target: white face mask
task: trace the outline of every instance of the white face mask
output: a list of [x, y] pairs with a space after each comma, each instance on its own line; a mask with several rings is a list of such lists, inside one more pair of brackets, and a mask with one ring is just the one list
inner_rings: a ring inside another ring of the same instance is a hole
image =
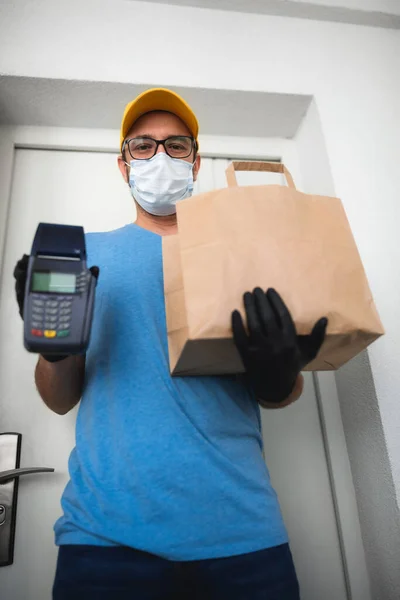
[[193, 164], [184, 160], [172, 158], [165, 153], [159, 153], [149, 160], [131, 160], [130, 165], [130, 172], [129, 183], [133, 197], [144, 210], [152, 215], [165, 216], [174, 214], [176, 210], [175, 203], [191, 196], [193, 192]]

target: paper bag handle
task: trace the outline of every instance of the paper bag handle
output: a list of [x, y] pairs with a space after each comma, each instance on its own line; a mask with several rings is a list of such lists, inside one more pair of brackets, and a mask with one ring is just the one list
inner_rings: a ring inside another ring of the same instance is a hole
[[251, 171], [266, 172], [283, 173], [285, 176], [289, 187], [295, 189], [295, 185], [292, 176], [285, 166], [281, 163], [256, 161], [232, 161], [226, 170], [226, 176], [228, 187], [234, 187], [238, 185], [235, 173], [235, 171]]

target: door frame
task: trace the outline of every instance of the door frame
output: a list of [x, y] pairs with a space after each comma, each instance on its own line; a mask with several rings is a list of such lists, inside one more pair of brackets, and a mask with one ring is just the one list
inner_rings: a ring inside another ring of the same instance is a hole
[[[369, 583], [369, 578], [362, 539], [355, 491], [346, 444], [335, 377], [333, 372], [313, 373], [319, 417], [334, 506], [347, 593], [349, 600], [372, 600]], [[115, 130], [20, 126], [0, 128], [0, 282], [3, 275], [3, 265], [6, 235], [11, 200], [15, 150], [20, 149], [34, 149], [118, 153], [119, 132]], [[256, 138], [200, 136], [201, 156], [213, 158], [255, 159], [281, 161], [283, 155], [290, 166], [290, 170], [300, 189], [302, 179], [295, 140], [276, 138]]]

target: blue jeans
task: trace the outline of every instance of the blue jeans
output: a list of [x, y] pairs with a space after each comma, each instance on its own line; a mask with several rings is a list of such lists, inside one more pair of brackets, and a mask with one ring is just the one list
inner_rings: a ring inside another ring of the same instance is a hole
[[102, 547], [86, 545], [66, 545], [60, 547], [53, 590], [53, 600], [300, 600], [298, 583], [289, 546], [285, 544], [273, 548], [232, 557], [184, 562], [173, 562], [147, 553], [124, 547]]

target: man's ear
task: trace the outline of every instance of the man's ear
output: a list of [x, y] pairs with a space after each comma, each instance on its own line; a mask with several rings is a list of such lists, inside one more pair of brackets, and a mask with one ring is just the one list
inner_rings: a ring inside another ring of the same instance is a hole
[[117, 161], [118, 159], [118, 166], [121, 173], [125, 182], [129, 185], [129, 168], [125, 162], [122, 156], [123, 155], [119, 155]]
[[193, 180], [196, 181], [197, 179], [198, 172], [200, 168], [201, 162], [201, 156], [198, 154], [197, 154], [193, 168]]

